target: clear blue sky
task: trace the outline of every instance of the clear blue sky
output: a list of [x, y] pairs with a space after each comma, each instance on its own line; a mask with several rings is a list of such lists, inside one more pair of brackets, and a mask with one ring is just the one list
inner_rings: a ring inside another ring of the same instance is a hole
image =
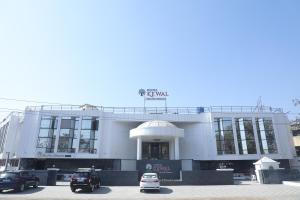
[[[292, 98], [299, 98], [300, 48], [300, 0], [282, 0], [237, 0], [177, 1], [173, 0], [139, 1], [112, 0], [102, 1], [67, 1], [55, 0], [18, 1], [0, 1], [0, 97], [78, 104], [87, 103], [106, 106], [142, 106], [144, 101], [137, 95], [138, 88], [157, 88], [169, 90], [168, 106], [251, 105], [255, 105], [260, 95], [264, 104], [284, 108], [285, 111], [300, 112], [300, 108], [293, 107]], [[27, 103], [0, 100], [0, 108], [23, 108]], [[2, 110], [0, 115], [7, 114]]]

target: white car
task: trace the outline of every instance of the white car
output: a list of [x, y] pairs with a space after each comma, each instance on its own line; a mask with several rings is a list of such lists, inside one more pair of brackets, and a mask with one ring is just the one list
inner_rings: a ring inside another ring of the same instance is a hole
[[145, 190], [155, 190], [160, 191], [160, 183], [157, 173], [144, 173], [141, 178], [140, 183], [140, 192], [144, 191]]

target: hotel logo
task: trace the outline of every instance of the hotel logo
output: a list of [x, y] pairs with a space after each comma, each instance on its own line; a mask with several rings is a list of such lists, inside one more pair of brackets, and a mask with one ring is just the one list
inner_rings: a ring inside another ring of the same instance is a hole
[[140, 96], [144, 96], [146, 92], [144, 89], [139, 89], [139, 92], [138, 92]]
[[138, 94], [146, 99], [144, 100], [167, 100], [165, 99], [169, 96], [167, 91], [163, 91], [156, 89], [139, 89], [138, 93], [140, 93]]
[[148, 165], [147, 163], [145, 169], [151, 171], [152, 170], [152, 166], [149, 162]]

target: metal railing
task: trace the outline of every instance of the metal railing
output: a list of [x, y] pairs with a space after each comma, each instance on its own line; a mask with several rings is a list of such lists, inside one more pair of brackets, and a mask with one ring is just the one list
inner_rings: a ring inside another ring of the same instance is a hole
[[199, 107], [105, 107], [99, 106], [85, 107], [78, 105], [44, 105], [42, 106], [31, 106], [26, 108], [27, 111], [41, 111], [41, 110], [45, 111], [49, 110], [50, 111], [80, 111], [89, 110], [87, 111], [95, 110], [119, 114], [119, 113], [128, 114], [196, 114], [212, 112], [225, 113], [225, 112], [250, 113], [260, 112], [267, 113], [283, 113], [283, 108], [275, 108], [266, 106], [262, 107], [250, 106], [221, 106]]

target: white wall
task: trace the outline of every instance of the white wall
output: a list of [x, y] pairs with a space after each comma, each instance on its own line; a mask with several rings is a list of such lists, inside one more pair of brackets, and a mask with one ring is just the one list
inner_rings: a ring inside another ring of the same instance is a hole
[[4, 147], [2, 155], [0, 155], [0, 158], [5, 159], [6, 159], [7, 155], [6, 152], [9, 152], [10, 154], [10, 158], [15, 158], [17, 154], [17, 145], [15, 145], [16, 143], [17, 136], [19, 135], [20, 129], [20, 125], [19, 120], [22, 119], [18, 116], [14, 115], [10, 115], [10, 117], [6, 120], [9, 121], [9, 125], [7, 131]]
[[[81, 158], [102, 158], [125, 159], [136, 159], [136, 152], [137, 148], [135, 139], [129, 139], [129, 131], [143, 122], [151, 120], [163, 120], [168, 121], [185, 130], [185, 137], [179, 139], [180, 153], [180, 159], [211, 160], [257, 160], [263, 156], [259, 154], [253, 155], [238, 155], [238, 148], [235, 155], [217, 155], [214, 129], [212, 124], [214, 117], [230, 117], [234, 118], [243, 117], [249, 117], [253, 118], [260, 117], [272, 117], [273, 123], [279, 154], [266, 155], [273, 159], [292, 159], [295, 152], [292, 142], [292, 138], [288, 128], [288, 122], [287, 117], [283, 114], [265, 113], [261, 114], [251, 113], [206, 113], [185, 115], [177, 114], [147, 115], [141, 114], [121, 114], [105, 113], [95, 110], [86, 111], [44, 111], [48, 115], [52, 113], [55, 116], [96, 116], [100, 118], [99, 129], [99, 133], [98, 150], [97, 154], [72, 154], [72, 157]], [[11, 127], [9, 130], [9, 136], [7, 140], [6, 151], [14, 152], [17, 157], [33, 158], [37, 156], [36, 149], [37, 139], [39, 131], [40, 117], [38, 112], [34, 114], [25, 112], [24, 121], [12, 120]], [[171, 157], [173, 156], [173, 151], [170, 151]], [[173, 147], [172, 142], [169, 146]]]

